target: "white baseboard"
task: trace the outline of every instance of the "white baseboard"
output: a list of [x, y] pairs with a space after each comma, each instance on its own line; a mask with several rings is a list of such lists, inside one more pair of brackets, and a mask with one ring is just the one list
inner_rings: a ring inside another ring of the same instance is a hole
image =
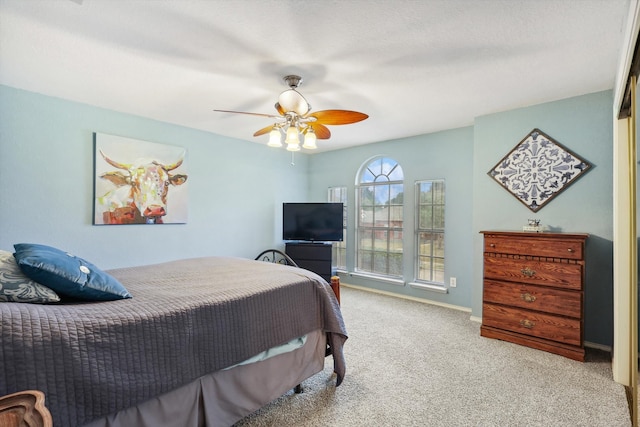
[[453, 309], [460, 311], [467, 312], [471, 312], [470, 308], [449, 304], [422, 298], [415, 297], [371, 288], [366, 287], [362, 286], [354, 285], [341, 282], [341, 286], [381, 294], [385, 295], [409, 300], [423, 303], [428, 304], [440, 306]]

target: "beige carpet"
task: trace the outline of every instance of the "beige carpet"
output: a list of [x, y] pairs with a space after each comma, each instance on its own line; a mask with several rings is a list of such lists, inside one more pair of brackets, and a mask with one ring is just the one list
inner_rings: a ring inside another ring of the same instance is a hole
[[297, 396], [290, 392], [238, 423], [235, 427], [272, 426], [560, 426], [610, 427], [631, 425], [624, 387], [613, 381], [608, 353], [592, 350], [587, 352], [587, 362], [581, 363], [559, 356], [505, 342], [479, 337], [479, 323], [469, 321], [469, 313], [344, 287], [341, 291], [342, 309], [349, 334], [345, 347], [347, 374], [342, 385], [336, 389], [331, 358], [327, 358], [324, 371], [304, 382], [305, 392]]

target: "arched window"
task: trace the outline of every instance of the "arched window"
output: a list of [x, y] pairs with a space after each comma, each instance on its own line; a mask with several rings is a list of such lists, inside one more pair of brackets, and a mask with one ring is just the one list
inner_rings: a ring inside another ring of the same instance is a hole
[[356, 270], [396, 278], [403, 276], [403, 204], [404, 198], [403, 171], [399, 164], [391, 158], [380, 157], [374, 159], [363, 165], [359, 174], [357, 188], [357, 204], [358, 208], [357, 231]]

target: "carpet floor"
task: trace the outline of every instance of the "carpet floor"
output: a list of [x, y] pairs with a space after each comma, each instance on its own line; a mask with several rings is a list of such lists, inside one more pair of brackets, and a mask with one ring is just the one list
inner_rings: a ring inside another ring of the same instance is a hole
[[611, 427], [631, 425], [624, 387], [613, 381], [609, 353], [588, 349], [585, 364], [556, 355], [505, 342], [481, 337], [478, 323], [471, 321], [467, 312], [379, 294], [343, 286], [341, 290], [341, 307], [349, 335], [345, 348], [347, 372], [344, 382], [336, 389], [331, 356], [326, 359], [324, 370], [304, 382], [302, 394], [288, 393], [237, 423], [234, 427], [292, 426], [524, 426]]

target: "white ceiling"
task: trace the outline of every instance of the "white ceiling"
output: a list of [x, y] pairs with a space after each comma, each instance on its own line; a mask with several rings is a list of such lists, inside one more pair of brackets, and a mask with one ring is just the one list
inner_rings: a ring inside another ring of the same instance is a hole
[[0, 84], [265, 144], [268, 136], [253, 138], [253, 132], [270, 124], [270, 118], [216, 113], [213, 108], [273, 114], [278, 95], [287, 88], [281, 77], [298, 73], [304, 80], [299, 88], [314, 110], [345, 109], [368, 113], [370, 118], [354, 125], [330, 126], [332, 138], [318, 143], [322, 151], [471, 125], [477, 116], [613, 88], [630, 0], [235, 0], [0, 0]]

